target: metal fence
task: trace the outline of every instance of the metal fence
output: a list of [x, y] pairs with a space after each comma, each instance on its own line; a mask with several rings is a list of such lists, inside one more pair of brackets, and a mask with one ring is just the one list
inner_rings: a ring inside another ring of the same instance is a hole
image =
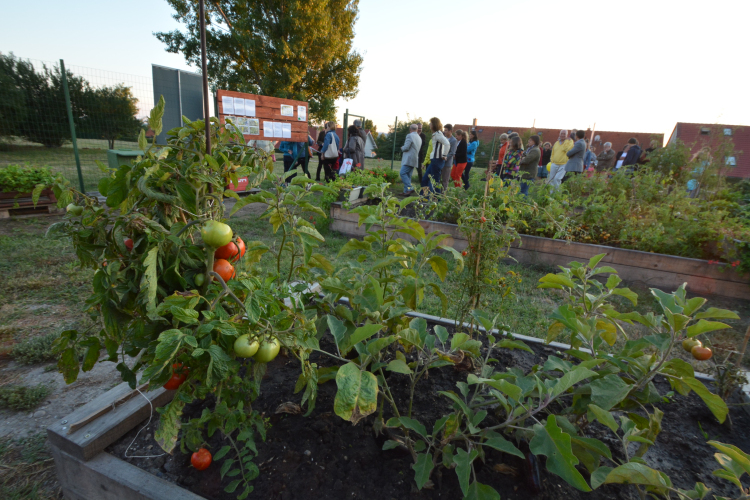
[[[19, 58], [2, 54], [0, 58], [0, 166], [14, 164], [48, 167], [51, 171], [62, 173], [72, 184], [82, 187], [84, 191], [96, 191], [99, 179], [104, 175], [96, 164], [97, 159], [107, 165], [107, 150], [138, 150], [137, 137], [143, 125], [143, 120], [154, 106], [152, 77], [126, 74], [85, 67], [65, 65], [63, 61], [45, 61]], [[77, 144], [77, 159], [73, 145], [73, 130]]]

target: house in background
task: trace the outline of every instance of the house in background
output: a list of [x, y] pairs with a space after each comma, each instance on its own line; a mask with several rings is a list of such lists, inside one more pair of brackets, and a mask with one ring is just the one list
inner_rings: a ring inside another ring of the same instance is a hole
[[[374, 157], [377, 148], [376, 143], [374, 138], [370, 132], [370, 130], [366, 130], [365, 153], [365, 157]], [[319, 133], [324, 128], [320, 127], [309, 126], [308, 129], [309, 136], [313, 138], [313, 140], [317, 141]], [[337, 126], [336, 133], [338, 136], [340, 141], [343, 141], [343, 128]]]
[[724, 141], [730, 141], [733, 145], [733, 152], [725, 156], [725, 164], [728, 168], [726, 175], [731, 177], [750, 178], [750, 127], [731, 125], [688, 123], [677, 122], [668, 142], [670, 144], [679, 140], [691, 149], [693, 155], [706, 146], [715, 151]]

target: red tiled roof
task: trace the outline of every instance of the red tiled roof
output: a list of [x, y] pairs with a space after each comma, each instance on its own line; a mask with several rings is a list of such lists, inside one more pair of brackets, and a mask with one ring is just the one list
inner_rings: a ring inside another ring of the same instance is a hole
[[[651, 140], [657, 140], [659, 145], [663, 145], [664, 133], [632, 132], [606, 131], [594, 130], [594, 140], [592, 144], [596, 147], [596, 152], [601, 151], [602, 145], [606, 142], [611, 142], [613, 150], [620, 151], [630, 138], [636, 138], [643, 149], [648, 148]], [[491, 144], [495, 135], [499, 137], [503, 133], [507, 133], [509, 129], [522, 135], [528, 130], [531, 130], [542, 138], [542, 142], [554, 142], [559, 136], [560, 129], [531, 128], [523, 127], [489, 126], [476, 125], [476, 129], [480, 142], [486, 141]], [[454, 129], [459, 128], [465, 130], [471, 130], [473, 125], [461, 125], [455, 124]], [[587, 129], [585, 139], [591, 139], [592, 130]]]
[[[736, 165], [726, 174], [732, 177], [750, 178], [750, 127], [731, 125], [690, 123], [677, 122], [668, 142], [672, 143], [678, 139], [691, 148], [691, 153], [695, 153], [705, 146], [715, 149], [725, 140], [732, 140]], [[731, 136], [724, 135], [725, 128], [731, 130]]]

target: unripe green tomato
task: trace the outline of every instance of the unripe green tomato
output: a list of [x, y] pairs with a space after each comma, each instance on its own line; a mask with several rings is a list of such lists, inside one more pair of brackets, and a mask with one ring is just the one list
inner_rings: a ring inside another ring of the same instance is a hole
[[194, 281], [196, 285], [197, 286], [201, 286], [203, 285], [205, 281], [205, 277], [204, 274], [200, 273], [194, 276]]
[[207, 245], [213, 248], [219, 248], [229, 243], [232, 238], [232, 228], [226, 224], [214, 220], [210, 220], [205, 223], [201, 229], [201, 235], [204, 242]]
[[75, 216], [79, 216], [83, 213], [84, 207], [76, 205], [77, 204], [71, 203], [66, 207], [67, 214], [68, 213]]
[[257, 352], [253, 357], [255, 361], [263, 363], [267, 363], [273, 360], [278, 354], [280, 350], [280, 343], [276, 338], [268, 338], [261, 343]]
[[702, 342], [699, 340], [695, 338], [687, 338], [682, 341], [682, 346], [685, 351], [690, 352], [692, 351], [693, 347], [698, 346], [702, 346]]
[[250, 341], [250, 338], [248, 334], [246, 334], [239, 337], [235, 340], [234, 346], [234, 350], [236, 355], [241, 358], [248, 358], [254, 356], [258, 352], [259, 348], [259, 343], [255, 340]]

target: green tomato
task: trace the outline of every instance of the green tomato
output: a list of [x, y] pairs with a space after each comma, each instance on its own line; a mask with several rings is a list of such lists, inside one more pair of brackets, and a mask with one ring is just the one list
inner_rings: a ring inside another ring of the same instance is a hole
[[690, 352], [692, 351], [693, 347], [697, 346], [702, 347], [702, 342], [699, 340], [695, 338], [687, 338], [682, 341], [682, 346], [685, 351]]
[[205, 277], [204, 274], [200, 273], [194, 276], [194, 282], [196, 285], [197, 286], [201, 286], [203, 285], [205, 281]]
[[267, 363], [273, 360], [278, 354], [280, 350], [280, 345], [279, 341], [275, 338], [266, 338], [260, 345], [257, 353], [252, 357], [255, 361], [263, 363]]
[[[251, 357], [257, 353], [259, 349], [259, 344], [255, 339], [251, 342], [248, 333], [237, 338], [234, 344], [234, 350], [236, 355], [241, 358], [247, 358]], [[277, 350], [278, 353], [278, 347]]]
[[204, 242], [207, 245], [213, 248], [218, 248], [228, 244], [231, 240], [233, 235], [231, 227], [226, 224], [212, 220], [207, 221], [201, 229], [201, 235]]
[[70, 203], [66, 208], [67, 213], [69, 213], [74, 216], [79, 216], [83, 213], [84, 207], [73, 204], [75, 203]]

